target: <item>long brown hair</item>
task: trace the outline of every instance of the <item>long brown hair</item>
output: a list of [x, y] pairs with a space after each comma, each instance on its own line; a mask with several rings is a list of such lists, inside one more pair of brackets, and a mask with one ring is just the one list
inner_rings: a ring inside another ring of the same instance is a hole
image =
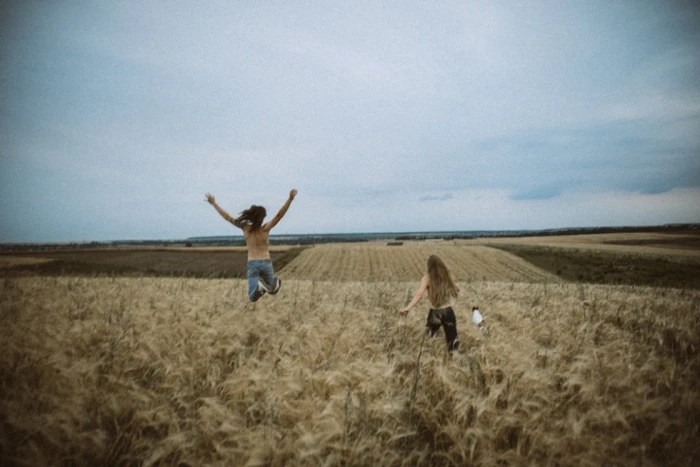
[[428, 289], [429, 298], [431, 303], [435, 306], [440, 306], [449, 296], [457, 297], [459, 291], [452, 279], [446, 265], [438, 255], [431, 255], [428, 259], [428, 275], [430, 283]]
[[254, 231], [260, 228], [264, 219], [266, 215], [266, 209], [262, 206], [253, 205], [248, 209], [242, 211], [236, 221], [244, 225], [249, 225]]

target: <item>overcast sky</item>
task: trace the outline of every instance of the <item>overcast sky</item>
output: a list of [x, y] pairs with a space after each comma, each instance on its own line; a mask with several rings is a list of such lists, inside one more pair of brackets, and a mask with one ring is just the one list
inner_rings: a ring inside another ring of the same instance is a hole
[[207, 191], [233, 216], [254, 203], [266, 206], [271, 217], [295, 187], [300, 193], [274, 234], [295, 233], [531, 229], [700, 222], [700, 9], [693, 2], [655, 1], [353, 1], [265, 2], [125, 1], [4, 1], [0, 7], [0, 242], [87, 241], [129, 239], [167, 239], [239, 233], [203, 201]]

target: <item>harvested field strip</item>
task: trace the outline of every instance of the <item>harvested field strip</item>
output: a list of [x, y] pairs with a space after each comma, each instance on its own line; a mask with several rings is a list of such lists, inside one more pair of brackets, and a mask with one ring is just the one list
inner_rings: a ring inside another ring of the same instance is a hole
[[[250, 305], [246, 300], [245, 280], [36, 277], [0, 280], [0, 457], [9, 465], [55, 465], [68, 462], [79, 465], [333, 465], [699, 465], [700, 451], [696, 436], [700, 429], [700, 291], [555, 283], [458, 282], [464, 292], [455, 305], [462, 348], [452, 360], [447, 358], [443, 338], [423, 340], [426, 304], [401, 319], [395, 314], [416, 282], [330, 282], [287, 280], [280, 294]], [[471, 304], [480, 305], [492, 333], [487, 338], [470, 325]]]
[[571, 235], [536, 236], [501, 238], [482, 238], [470, 240], [457, 240], [456, 244], [485, 244], [494, 246], [507, 245], [524, 245], [605, 252], [610, 253], [620, 253], [646, 255], [657, 257], [663, 256], [672, 261], [689, 262], [699, 263], [700, 259], [700, 236], [697, 232], [685, 234], [647, 233], [622, 233]]
[[363, 281], [370, 280], [388, 281], [417, 280], [424, 274], [428, 256], [434, 254], [441, 256], [452, 272], [456, 280], [468, 281], [473, 280], [508, 280], [530, 282], [556, 282], [561, 279], [534, 266], [516, 256], [500, 250], [483, 246], [467, 246], [399, 247], [368, 245], [364, 246], [324, 245], [305, 250], [284, 268], [283, 273], [289, 277], [312, 280]]

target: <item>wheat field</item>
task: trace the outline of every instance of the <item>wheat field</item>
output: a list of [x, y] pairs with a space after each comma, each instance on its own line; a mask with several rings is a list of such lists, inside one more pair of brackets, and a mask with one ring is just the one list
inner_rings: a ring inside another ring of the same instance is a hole
[[389, 246], [378, 243], [371, 243], [352, 245], [319, 245], [304, 251], [291, 263], [285, 268], [285, 272], [295, 278], [311, 280], [355, 281], [401, 281], [419, 280], [425, 269], [428, 257], [432, 254], [436, 254], [445, 260], [455, 278], [467, 281], [478, 280], [482, 281], [555, 282], [560, 281], [556, 276], [540, 269], [512, 254], [485, 246], [455, 246], [453, 242], [436, 242], [432, 243], [409, 242], [404, 246]]
[[[0, 456], [7, 465], [240, 465], [244, 466], [319, 465], [469, 465], [492, 466], [515, 465], [698, 465], [700, 428], [700, 291], [562, 283], [541, 271], [532, 271], [500, 254], [487, 260], [488, 251], [432, 250], [445, 258], [463, 292], [455, 304], [462, 348], [450, 359], [443, 338], [425, 339], [426, 302], [401, 319], [396, 312], [415, 291], [427, 251], [377, 248], [377, 256], [355, 245], [309, 249], [279, 272], [284, 284], [280, 293], [249, 304], [244, 280], [216, 279], [88, 277], [0, 277]], [[491, 330], [487, 337], [476, 331], [470, 320], [470, 309], [478, 304]], [[371, 276], [361, 280], [354, 267]], [[479, 268], [475, 276], [463, 272]]]

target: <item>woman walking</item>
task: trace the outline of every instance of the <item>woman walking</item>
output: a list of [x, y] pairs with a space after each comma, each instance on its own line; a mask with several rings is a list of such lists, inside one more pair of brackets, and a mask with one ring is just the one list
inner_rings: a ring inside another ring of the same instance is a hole
[[450, 353], [458, 348], [458, 338], [455, 313], [452, 308], [454, 299], [458, 296], [460, 290], [452, 279], [445, 263], [437, 255], [431, 255], [428, 259], [428, 274], [422, 277], [419, 287], [412, 301], [405, 307], [398, 310], [401, 315], [405, 314], [422, 299], [427, 291], [427, 293], [432, 307], [429, 312], [426, 324], [426, 331], [431, 337], [435, 336], [439, 329], [443, 326], [448, 349]]
[[263, 206], [252, 205], [249, 209], [244, 210], [236, 219], [232, 217], [216, 203], [215, 197], [207, 192], [206, 199], [217, 211], [223, 218], [242, 230], [244, 235], [248, 251], [247, 277], [248, 281], [248, 294], [251, 302], [255, 302], [266, 293], [275, 294], [280, 290], [281, 280], [275, 277], [269, 251], [269, 237], [271, 229], [275, 227], [284, 216], [297, 194], [297, 189], [292, 189], [288, 199], [273, 219], [263, 225], [263, 221], [267, 213]]

